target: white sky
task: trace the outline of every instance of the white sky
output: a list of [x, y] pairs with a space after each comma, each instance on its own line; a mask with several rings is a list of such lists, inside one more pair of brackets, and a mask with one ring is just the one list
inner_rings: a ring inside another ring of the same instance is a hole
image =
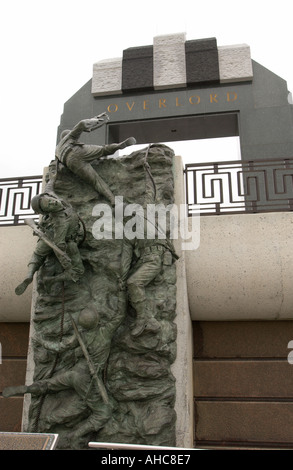
[[[275, 2], [260, 0], [246, 0], [240, 3], [233, 0], [209, 0], [205, 1], [187, 0], [174, 1], [166, 0], [149, 0], [142, 2], [135, 0], [82, 0], [11, 0], [1, 3], [1, 18], [0, 39], [2, 48], [1, 55], [1, 85], [0, 89], [1, 117], [1, 167], [0, 178], [41, 174], [44, 168], [54, 157], [57, 130], [64, 103], [92, 77], [92, 66], [96, 61], [122, 56], [123, 50], [129, 47], [151, 45], [156, 35], [185, 32], [187, 40], [216, 37], [219, 46], [245, 43], [250, 46], [252, 58], [287, 81], [289, 91], [293, 91], [293, 42], [292, 38], [293, 2], [286, 0]], [[203, 151], [210, 153], [207, 142]], [[233, 152], [238, 152], [233, 141], [232, 146]]]

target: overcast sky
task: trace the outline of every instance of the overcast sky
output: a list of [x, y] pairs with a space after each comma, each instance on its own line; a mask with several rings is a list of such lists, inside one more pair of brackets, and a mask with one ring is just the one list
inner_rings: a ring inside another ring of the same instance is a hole
[[285, 0], [274, 2], [259, 0], [240, 2], [225, 0], [209, 0], [205, 1], [189, 0], [172, 1], [168, 0], [103, 0], [10, 0], [1, 2], [1, 26], [0, 30], [1, 50], [1, 169], [0, 178], [41, 174], [44, 168], [54, 157], [57, 130], [64, 103], [92, 77], [92, 68], [94, 63], [104, 59], [121, 57], [124, 49], [137, 46], [152, 45], [154, 36], [185, 32], [187, 40], [216, 37], [218, 46], [247, 43], [250, 47], [252, 58], [287, 81], [289, 91], [293, 91], [293, 41], [292, 36], [293, 2]]

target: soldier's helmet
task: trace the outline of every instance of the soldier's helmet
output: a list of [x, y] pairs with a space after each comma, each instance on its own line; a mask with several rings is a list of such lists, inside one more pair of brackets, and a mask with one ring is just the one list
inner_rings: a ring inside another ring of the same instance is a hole
[[80, 326], [86, 329], [90, 329], [96, 327], [99, 322], [99, 315], [96, 309], [92, 307], [85, 307], [80, 313], [78, 317], [78, 322]]
[[41, 208], [40, 203], [42, 195], [40, 194], [35, 196], [34, 196], [31, 201], [31, 206], [35, 213], [39, 214], [40, 212], [41, 214]]

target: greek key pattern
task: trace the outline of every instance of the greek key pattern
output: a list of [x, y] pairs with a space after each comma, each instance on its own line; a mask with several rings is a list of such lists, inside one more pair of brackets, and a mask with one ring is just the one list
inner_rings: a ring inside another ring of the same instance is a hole
[[293, 159], [275, 159], [277, 160], [237, 161], [185, 165], [186, 196], [189, 216], [200, 213], [204, 215], [223, 214], [250, 212], [254, 213], [259, 212], [293, 211]]
[[14, 178], [16, 179], [9, 178], [0, 180], [0, 226], [22, 225], [25, 218], [38, 218], [30, 206], [30, 202], [33, 197], [41, 192], [42, 182], [42, 176], [31, 176], [33, 177]]

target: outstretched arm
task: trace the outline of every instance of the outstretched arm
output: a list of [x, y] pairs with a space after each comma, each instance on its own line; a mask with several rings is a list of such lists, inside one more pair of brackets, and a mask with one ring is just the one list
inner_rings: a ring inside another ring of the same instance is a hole
[[94, 117], [95, 118], [85, 119], [83, 120], [78, 123], [83, 129], [83, 131], [88, 132], [90, 132], [104, 125], [108, 122], [109, 118], [107, 114], [105, 112], [101, 114]]
[[90, 132], [106, 124], [109, 119], [108, 115], [105, 114], [107, 113], [103, 113], [93, 118], [88, 119], [84, 119], [78, 122], [69, 133], [67, 136], [68, 139], [68, 135], [72, 138], [76, 139], [77, 140], [83, 132]]

